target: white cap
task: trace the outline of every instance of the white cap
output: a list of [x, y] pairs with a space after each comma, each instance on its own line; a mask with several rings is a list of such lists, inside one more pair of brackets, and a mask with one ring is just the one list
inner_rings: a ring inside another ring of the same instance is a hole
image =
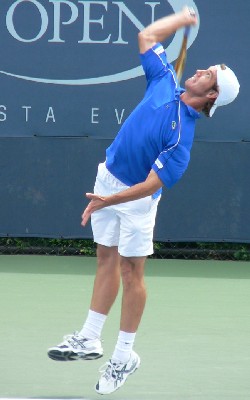
[[219, 90], [219, 94], [215, 101], [215, 102], [210, 110], [209, 115], [211, 118], [214, 113], [217, 107], [226, 105], [232, 102], [238, 95], [240, 86], [237, 78], [233, 71], [229, 67], [222, 65], [216, 65], [217, 73], [217, 83]]

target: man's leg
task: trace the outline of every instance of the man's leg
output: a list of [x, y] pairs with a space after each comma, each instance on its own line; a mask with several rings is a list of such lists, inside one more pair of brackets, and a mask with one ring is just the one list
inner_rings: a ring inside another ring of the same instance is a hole
[[121, 363], [126, 363], [130, 358], [136, 334], [144, 309], [146, 301], [146, 290], [144, 280], [144, 269], [146, 257], [121, 257], [121, 272], [123, 287], [123, 292], [121, 313], [120, 330], [118, 338], [112, 358], [112, 361]]
[[138, 328], [144, 309], [146, 301], [146, 291], [144, 279], [144, 269], [145, 265], [146, 257], [121, 257], [121, 273], [123, 288], [121, 319], [120, 330], [127, 332], [136, 332]]
[[121, 274], [123, 286], [123, 291], [121, 315], [120, 330], [114, 352], [110, 360], [104, 373], [103, 373], [96, 386], [96, 391], [101, 394], [108, 394], [113, 392], [124, 384], [128, 376], [134, 372], [140, 365], [140, 357], [132, 350], [135, 338], [136, 332], [140, 323], [144, 309], [146, 300], [146, 290], [144, 280], [144, 268], [146, 257], [121, 257]]
[[81, 331], [65, 337], [64, 341], [60, 344], [49, 349], [47, 355], [55, 361], [90, 360], [100, 358], [103, 354], [103, 350], [100, 339], [101, 333], [108, 313], [117, 296], [120, 283], [120, 257], [116, 246], [108, 247], [101, 245], [97, 245], [97, 268], [90, 308], [87, 318]]
[[97, 267], [92, 296], [89, 313], [81, 331], [78, 333], [83, 337], [91, 339], [100, 339], [102, 330], [107, 316], [117, 296], [120, 284], [120, 257], [118, 253], [117, 247], [108, 247], [101, 245], [97, 245]]
[[97, 268], [93, 291], [90, 309], [94, 311], [102, 314], [107, 315], [109, 311], [115, 300], [118, 293], [120, 282], [120, 257], [118, 253], [117, 247], [108, 247], [101, 245], [97, 245]]
[[100, 339], [101, 333], [107, 316], [118, 294], [120, 283], [120, 257], [116, 246], [110, 247], [98, 244], [97, 247], [97, 267], [89, 313], [81, 331], [78, 333], [82, 336], [89, 339]]
[[98, 245], [97, 251], [98, 263], [90, 309], [98, 313], [106, 315], [109, 313], [110, 309], [114, 302], [118, 293], [120, 282], [120, 274], [122, 279], [123, 289], [121, 317], [120, 330], [127, 332], [136, 332], [138, 328], [144, 309], [146, 301], [146, 290], [144, 280], [144, 269], [146, 257], [120, 257], [116, 247], [107, 248], [106, 246]]

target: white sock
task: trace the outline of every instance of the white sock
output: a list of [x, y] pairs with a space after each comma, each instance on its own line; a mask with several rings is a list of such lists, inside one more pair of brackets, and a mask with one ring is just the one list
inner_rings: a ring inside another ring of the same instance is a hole
[[111, 359], [115, 362], [118, 363], [125, 363], [129, 360], [135, 339], [136, 333], [128, 333], [120, 330], [114, 352]]
[[102, 330], [103, 327], [107, 316], [103, 314], [101, 314], [91, 310], [89, 310], [87, 318], [84, 324], [82, 330], [78, 333], [82, 336], [89, 339], [93, 339], [100, 338]]

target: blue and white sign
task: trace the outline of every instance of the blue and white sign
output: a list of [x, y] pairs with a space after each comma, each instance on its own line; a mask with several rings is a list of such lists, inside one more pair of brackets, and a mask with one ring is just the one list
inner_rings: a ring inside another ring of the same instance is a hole
[[[187, 4], [195, 9], [199, 19], [198, 25], [192, 28], [188, 45], [188, 57], [184, 77], [192, 76], [197, 68], [204, 68], [223, 62], [229, 65], [236, 71], [243, 90], [247, 90], [248, 80], [244, 81], [245, 70], [239, 54], [247, 35], [243, 34], [244, 24], [238, 24], [235, 19], [241, 14], [240, 21], [247, 13], [248, 3], [244, 2], [244, 8], [240, 3], [236, 10], [230, 2], [225, 7], [212, 0], [207, 5], [201, 0], [160, 0], [156, 1], [136, 0], [111, 1], [93, 0], [6, 0], [0, 2], [0, 45], [1, 51], [0, 74], [0, 136], [76, 136], [113, 138], [126, 118], [143, 95], [145, 88], [145, 81], [138, 54], [137, 34], [142, 29], [155, 20], [170, 13], [179, 11]], [[246, 119], [241, 102], [241, 93], [238, 102], [218, 113], [208, 122], [205, 117], [199, 122], [196, 133], [196, 140], [236, 140], [241, 136], [248, 139], [250, 134], [239, 132], [237, 118], [229, 122], [230, 117], [235, 111], [243, 124]], [[174, 62], [180, 50], [183, 32], [179, 31], [164, 44], [170, 61]], [[226, 136], [220, 128], [226, 124]], [[232, 29], [237, 23], [237, 30]]]
[[[172, 12], [177, 12], [186, 4], [186, 0], [144, 1], [140, 0], [110, 1], [28, 0], [14, 0], [0, 3], [0, 15], [1, 30], [0, 41], [5, 55], [1, 61], [0, 72], [1, 86], [6, 89], [0, 98], [0, 135], [98, 136], [113, 137], [126, 117], [143, 94], [144, 88], [143, 70], [140, 65], [138, 54], [137, 35], [139, 31], [156, 19]], [[169, 61], [173, 61], [177, 58], [182, 39], [182, 32], [178, 31], [166, 44]], [[193, 44], [199, 32], [199, 24], [191, 31], [188, 47]], [[194, 1], [189, 1], [189, 5], [199, 12]]]
[[[235, 71], [241, 85], [239, 96], [235, 102], [218, 110], [212, 118], [203, 117], [197, 123], [195, 138], [188, 170], [181, 182], [163, 196], [160, 203], [155, 233], [155, 240], [172, 241], [216, 241], [249, 242], [250, 234], [248, 220], [250, 199], [249, 178], [250, 160], [249, 156], [250, 134], [247, 107], [250, 88], [248, 51], [250, 43], [247, 28], [249, 24], [250, 0], [231, 1], [227, 0], [115, 0], [0, 0], [0, 172], [1, 176], [0, 195], [0, 236], [91, 237], [90, 223], [84, 230], [79, 223], [84, 204], [84, 193], [92, 190], [98, 163], [104, 159], [106, 149], [126, 118], [145, 93], [145, 81], [139, 61], [137, 38], [138, 32], [153, 21], [170, 13], [180, 10], [185, 4], [194, 7], [199, 18], [199, 24], [191, 30], [186, 66], [183, 79], [192, 76], [197, 69], [203, 69], [219, 63], [225, 63]], [[180, 49], [183, 34], [180, 30], [164, 44], [170, 61], [174, 62]]]

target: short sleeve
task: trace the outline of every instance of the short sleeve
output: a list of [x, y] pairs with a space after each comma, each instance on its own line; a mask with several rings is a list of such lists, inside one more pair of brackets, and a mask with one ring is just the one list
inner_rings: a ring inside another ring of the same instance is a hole
[[169, 149], [167, 149], [161, 153], [153, 165], [152, 168], [157, 174], [161, 180], [167, 188], [171, 188], [182, 176], [186, 170], [188, 166], [190, 158], [190, 152], [184, 145], [179, 144]]
[[147, 81], [149, 82], [157, 78], [162, 76], [168, 72], [169, 66], [168, 62], [167, 61], [167, 57], [165, 51], [163, 47], [160, 43], [157, 43], [157, 44], [143, 54], [140, 54], [141, 62], [142, 66], [144, 70]]

